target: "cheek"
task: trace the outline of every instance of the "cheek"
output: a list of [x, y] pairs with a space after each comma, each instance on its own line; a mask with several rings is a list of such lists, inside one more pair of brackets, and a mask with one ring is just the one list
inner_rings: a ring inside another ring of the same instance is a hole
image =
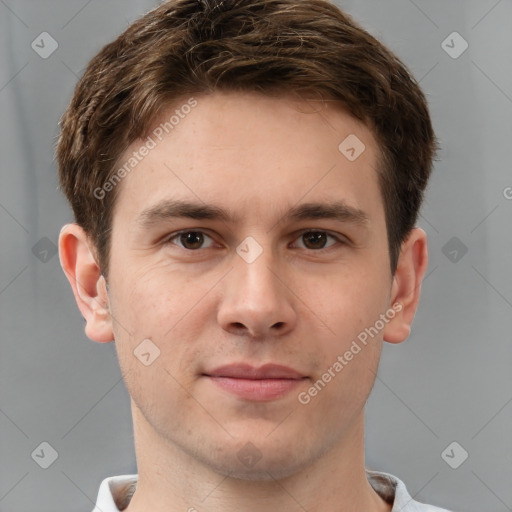
[[203, 274], [201, 277], [186, 275], [182, 270], [172, 269], [167, 266], [155, 264], [148, 265], [131, 272], [125, 272], [126, 278], [120, 275], [112, 276], [112, 293], [114, 300], [112, 304], [112, 313], [116, 320], [114, 330], [116, 337], [120, 363], [128, 369], [140, 370], [140, 361], [136, 359], [136, 354], [142, 351], [145, 342], [150, 352], [158, 353], [156, 363], [168, 371], [167, 379], [174, 375], [184, 385], [188, 385], [188, 379], [192, 380], [202, 360], [199, 340], [203, 339], [205, 330], [210, 328], [209, 322], [214, 321], [214, 286], [220, 280], [218, 275]]
[[200, 289], [186, 287], [187, 279], [179, 276], [175, 273], [169, 273], [163, 278], [164, 273], [157, 273], [155, 268], [148, 268], [130, 274], [130, 279], [112, 279], [112, 293], [114, 297], [112, 312], [115, 319], [116, 348], [120, 366], [128, 392], [143, 414], [165, 430], [164, 425], [174, 425], [177, 410], [190, 407], [190, 394], [186, 391], [193, 386], [198, 363], [201, 359], [200, 347], [194, 343], [205, 324], [196, 321], [198, 315], [206, 315], [205, 310], [198, 307], [198, 297], [205, 294]]
[[332, 338], [337, 339], [342, 345], [335, 348], [343, 348], [343, 343], [349, 343], [367, 328], [373, 325], [381, 313], [385, 313], [389, 292], [388, 282], [380, 275], [367, 270], [359, 271], [355, 270], [345, 275], [336, 274], [324, 283], [324, 286], [312, 288], [317, 290], [316, 294], [310, 297], [312, 308], [324, 322], [331, 332]]
[[114, 330], [120, 366], [126, 370], [137, 373], [137, 379], [153, 378], [148, 371], [144, 370], [144, 376], [141, 372], [142, 368], [146, 368], [144, 363], [148, 363], [148, 368], [159, 366], [162, 360], [162, 356], [167, 350], [167, 345], [164, 341], [165, 334], [169, 332], [175, 320], [175, 316], [179, 317], [179, 304], [167, 290], [165, 283], [152, 278], [154, 274], [148, 269], [141, 272], [131, 272], [125, 269], [125, 276], [111, 275], [111, 311], [114, 322]]
[[377, 334], [363, 343], [356, 337], [347, 337], [339, 341], [336, 347], [331, 346], [324, 360], [324, 365], [314, 377], [310, 387], [305, 390], [306, 395], [302, 395], [303, 402], [309, 400], [318, 413], [332, 421], [342, 424], [359, 412], [364, 406], [371, 391], [377, 373], [382, 345], [382, 338]]
[[322, 365], [315, 376], [319, 395], [324, 396], [320, 401], [330, 408], [329, 404], [337, 403], [339, 414], [344, 410], [359, 406], [366, 401], [374, 381], [382, 347], [382, 334], [384, 325], [380, 319], [382, 314], [386, 312], [388, 295], [389, 291], [387, 281], [377, 274], [371, 275], [369, 271], [358, 275], [353, 274], [349, 277], [332, 280], [328, 287], [324, 287], [321, 294], [312, 298], [315, 309], [330, 332], [324, 339], [322, 345], [319, 349], [323, 352]]
[[131, 332], [147, 337], [153, 336], [160, 337], [171, 331], [194, 309], [211, 286], [209, 278], [196, 279], [186, 275], [179, 269], [156, 263], [151, 265], [146, 265], [125, 273], [125, 276], [118, 276], [115, 282], [116, 306], [116, 311], [120, 318], [124, 321]]

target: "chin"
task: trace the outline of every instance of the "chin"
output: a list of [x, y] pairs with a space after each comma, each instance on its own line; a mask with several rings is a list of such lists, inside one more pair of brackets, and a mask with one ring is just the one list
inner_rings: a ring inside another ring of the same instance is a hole
[[217, 473], [237, 480], [256, 481], [273, 481], [288, 478], [300, 472], [310, 465], [313, 461], [305, 452], [303, 446], [296, 446], [289, 449], [280, 451], [274, 447], [268, 447], [259, 451], [249, 442], [244, 442], [241, 448], [235, 449], [236, 455], [224, 453], [214, 460], [206, 461], [211, 469]]
[[266, 482], [284, 479], [292, 476], [300, 472], [303, 467], [293, 466], [289, 464], [275, 464], [269, 463], [265, 464], [261, 463], [256, 464], [254, 468], [243, 468], [238, 460], [233, 460], [230, 464], [216, 465], [211, 468], [218, 473], [236, 480]]

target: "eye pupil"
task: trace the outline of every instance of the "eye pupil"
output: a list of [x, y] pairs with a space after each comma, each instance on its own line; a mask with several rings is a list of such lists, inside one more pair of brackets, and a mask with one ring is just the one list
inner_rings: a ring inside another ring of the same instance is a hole
[[[305, 241], [307, 241], [305, 244], [307, 247], [310, 241], [313, 245], [314, 246], [309, 248], [323, 248], [326, 242], [326, 234], [322, 232], [308, 232], [303, 235]], [[320, 241], [320, 247], [317, 245]]]
[[191, 249], [197, 249], [202, 245], [203, 241], [203, 234], [199, 232], [189, 232], [181, 234], [180, 239], [183, 245]]

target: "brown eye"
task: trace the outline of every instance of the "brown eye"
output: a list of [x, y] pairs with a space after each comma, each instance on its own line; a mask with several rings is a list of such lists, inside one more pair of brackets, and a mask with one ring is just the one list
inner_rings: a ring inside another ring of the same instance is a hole
[[180, 234], [180, 241], [186, 249], [199, 249], [202, 244], [204, 240], [203, 234], [199, 232], [189, 232]]
[[[343, 244], [343, 240], [342, 239], [323, 231], [310, 230], [308, 231], [303, 231], [297, 240], [300, 241], [294, 243], [299, 243], [299, 247], [303, 249], [315, 250], [319, 250], [328, 249], [332, 246], [336, 245], [336, 243]], [[329, 239], [334, 240], [328, 245]]]
[[[184, 249], [191, 250], [198, 250], [198, 249], [211, 247], [213, 240], [209, 236], [204, 233], [200, 231], [182, 231], [169, 238], [168, 237], [168, 242], [178, 246]], [[204, 245], [206, 240], [210, 240], [209, 245]]]
[[312, 249], [323, 249], [327, 241], [327, 234], [323, 232], [307, 232], [302, 235], [304, 241], [307, 248]]

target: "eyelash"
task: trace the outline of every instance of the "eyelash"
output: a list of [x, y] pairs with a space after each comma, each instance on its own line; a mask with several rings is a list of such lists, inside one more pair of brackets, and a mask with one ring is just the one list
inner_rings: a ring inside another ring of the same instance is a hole
[[[182, 249], [188, 252], [196, 252], [202, 249], [207, 249], [210, 247], [204, 248], [202, 247], [198, 249], [189, 249], [173, 243], [172, 240], [180, 237], [181, 235], [189, 233], [200, 233], [204, 235], [213, 240], [213, 238], [204, 231], [200, 230], [187, 229], [172, 234], [164, 239], [163, 243], [167, 245], [168, 244], [176, 245]], [[347, 245], [347, 241], [324, 230], [314, 229], [305, 229], [300, 232], [295, 239], [296, 240], [300, 238], [307, 233], [321, 233], [326, 235], [334, 239], [339, 244], [343, 245]], [[337, 244], [332, 244], [331, 246], [318, 249], [312, 249], [304, 248], [303, 250], [318, 252], [327, 251], [333, 248]]]

